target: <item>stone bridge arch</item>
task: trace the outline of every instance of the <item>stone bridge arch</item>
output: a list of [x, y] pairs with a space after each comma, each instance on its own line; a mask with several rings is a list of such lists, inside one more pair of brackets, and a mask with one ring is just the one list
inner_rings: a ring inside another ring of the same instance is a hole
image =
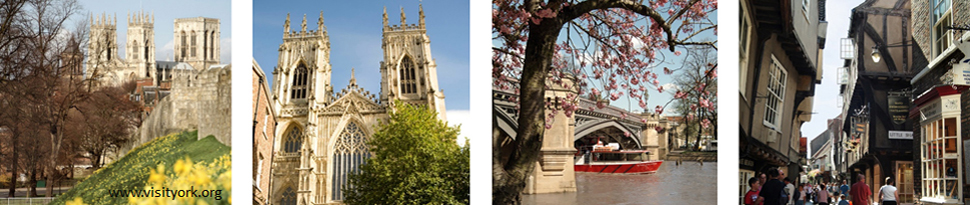
[[576, 141], [595, 133], [606, 130], [611, 129], [619, 130], [620, 132], [629, 133], [629, 137], [622, 134], [618, 136], [614, 134], [608, 136], [615, 140], [621, 142], [625, 140], [632, 140], [634, 143], [621, 143], [621, 148], [626, 149], [642, 149], [641, 136], [641, 130], [631, 128], [617, 120], [611, 119], [597, 119], [582, 123], [577, 123], [573, 140]]

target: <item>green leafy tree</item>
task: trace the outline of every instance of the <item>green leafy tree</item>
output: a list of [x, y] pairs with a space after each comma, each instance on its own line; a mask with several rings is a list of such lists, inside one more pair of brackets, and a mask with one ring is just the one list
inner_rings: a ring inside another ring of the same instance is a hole
[[423, 106], [414, 106], [397, 103], [395, 112], [391, 114], [388, 122], [382, 124], [368, 142], [374, 156], [360, 167], [360, 173], [352, 174], [349, 179], [349, 186], [343, 187], [347, 204], [469, 204], [469, 188], [470, 182], [469, 147], [467, 139], [464, 147], [457, 145], [456, 139], [460, 131], [459, 127], [449, 127], [446, 122], [439, 120], [436, 112]]

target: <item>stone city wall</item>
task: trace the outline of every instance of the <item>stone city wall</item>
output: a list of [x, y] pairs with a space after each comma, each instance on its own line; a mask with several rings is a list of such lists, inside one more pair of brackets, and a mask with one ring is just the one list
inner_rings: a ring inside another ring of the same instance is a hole
[[173, 77], [171, 94], [160, 101], [156, 106], [153, 112], [144, 120], [137, 136], [131, 147], [137, 146], [152, 140], [157, 137], [166, 135], [175, 132], [198, 129], [198, 135], [200, 139], [212, 134], [218, 141], [231, 146], [231, 65], [224, 66], [214, 66], [194, 74], [184, 74]]

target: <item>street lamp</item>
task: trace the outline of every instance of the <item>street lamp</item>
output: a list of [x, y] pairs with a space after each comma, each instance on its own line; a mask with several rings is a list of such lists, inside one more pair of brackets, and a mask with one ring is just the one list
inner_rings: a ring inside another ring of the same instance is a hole
[[[879, 63], [881, 60], [881, 54], [879, 51], [880, 46], [877, 45], [872, 47], [872, 50], [871, 57], [874, 63]], [[908, 46], [912, 45], [911, 41], [905, 41], [903, 42], [902, 42], [890, 45], [884, 46], [886, 48], [897, 47]]]

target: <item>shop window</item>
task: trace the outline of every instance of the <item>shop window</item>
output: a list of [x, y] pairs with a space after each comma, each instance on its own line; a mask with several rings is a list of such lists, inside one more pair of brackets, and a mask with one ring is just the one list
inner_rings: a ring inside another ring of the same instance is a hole
[[959, 202], [962, 197], [962, 183], [960, 179], [960, 170], [961, 162], [959, 159], [961, 150], [958, 141], [958, 127], [956, 118], [950, 117], [933, 121], [925, 122], [922, 126], [921, 148], [922, 180], [922, 192], [921, 196], [926, 200], [953, 203]]

